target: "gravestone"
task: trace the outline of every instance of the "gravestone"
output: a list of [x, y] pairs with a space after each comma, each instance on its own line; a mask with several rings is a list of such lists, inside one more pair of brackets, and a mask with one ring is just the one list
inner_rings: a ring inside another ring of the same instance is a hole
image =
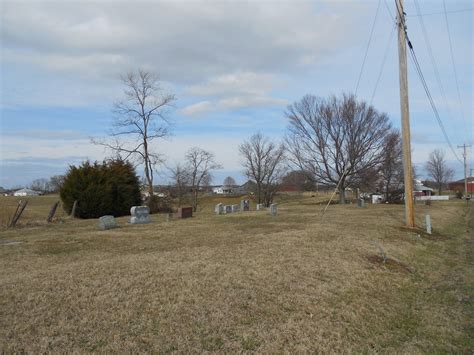
[[147, 206], [133, 206], [130, 211], [132, 218], [131, 216], [130, 223], [133, 224], [146, 224], [151, 222], [149, 212], [149, 207]]
[[249, 200], [241, 200], [240, 203], [240, 208], [242, 212], [251, 210], [249, 208]]
[[357, 204], [359, 208], [364, 208], [365, 206], [365, 200], [363, 198], [359, 198], [357, 201]]
[[108, 230], [113, 228], [117, 228], [118, 226], [114, 217], [115, 216], [110, 215], [106, 215], [99, 218], [99, 226], [98, 224], [99, 229], [104, 230]]
[[232, 206], [230, 205], [225, 205], [224, 208], [225, 214], [229, 214], [232, 213]]
[[220, 215], [224, 213], [224, 207], [222, 203], [220, 203], [215, 206], [215, 214]]
[[256, 206], [256, 210], [259, 211], [264, 209], [264, 205], [262, 204], [257, 204]]
[[275, 216], [277, 215], [277, 204], [271, 204], [270, 207], [270, 215]]
[[192, 217], [193, 208], [191, 207], [179, 207], [177, 213], [177, 218], [188, 218]]
[[240, 211], [240, 206], [237, 204], [233, 205], [231, 205], [231, 209], [232, 213], [235, 213]]

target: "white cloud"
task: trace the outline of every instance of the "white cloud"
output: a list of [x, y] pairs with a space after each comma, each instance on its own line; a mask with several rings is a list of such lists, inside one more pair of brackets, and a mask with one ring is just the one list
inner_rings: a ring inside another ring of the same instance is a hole
[[189, 115], [189, 116], [202, 114], [203, 113], [209, 112], [213, 110], [213, 104], [209, 101], [202, 101], [185, 107], [180, 110], [179, 112], [184, 115]]

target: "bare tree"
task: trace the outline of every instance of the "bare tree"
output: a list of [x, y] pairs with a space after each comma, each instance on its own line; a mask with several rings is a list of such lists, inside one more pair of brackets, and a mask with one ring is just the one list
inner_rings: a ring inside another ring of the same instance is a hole
[[124, 99], [116, 102], [113, 109], [115, 116], [112, 130], [109, 135], [114, 142], [93, 140], [95, 144], [100, 144], [112, 150], [116, 155], [124, 160], [131, 160], [138, 165], [144, 164], [144, 172], [149, 196], [148, 203], [150, 205], [153, 197], [153, 172], [157, 164], [162, 161], [160, 155], [154, 151], [151, 145], [154, 140], [170, 136], [170, 123], [167, 110], [176, 99], [174, 95], [165, 92], [161, 87], [157, 75], [147, 71], [140, 69], [136, 72], [129, 72], [121, 78], [124, 88]]
[[34, 179], [30, 186], [30, 187], [32, 190], [44, 192], [50, 192], [50, 185], [48, 179], [42, 178], [38, 179]]
[[249, 179], [255, 180], [256, 185], [257, 203], [263, 203], [267, 206], [272, 202], [276, 189], [277, 183], [281, 178], [284, 172], [285, 149], [282, 144], [278, 145], [269, 139], [259, 133], [252, 136], [248, 141], [244, 141], [239, 147], [239, 152], [243, 160], [242, 163], [245, 169], [245, 173]]
[[360, 184], [369, 171], [373, 171], [383, 160], [384, 139], [391, 127], [386, 114], [380, 113], [363, 101], [358, 102], [353, 95], [333, 96], [325, 100], [312, 95], [308, 95], [287, 108], [286, 115], [290, 122], [286, 139], [292, 162], [300, 169], [311, 173], [316, 181], [328, 184], [339, 186], [340, 202], [345, 204], [345, 190], [347, 186]]
[[402, 191], [404, 182], [402, 154], [402, 145], [400, 133], [398, 131], [392, 130], [385, 138], [383, 157], [379, 172], [379, 185], [380, 189], [385, 195], [385, 201], [392, 201], [401, 198], [403, 191]]
[[236, 182], [234, 178], [230, 176], [228, 176], [224, 179], [223, 184], [225, 186], [235, 186], [236, 184]]
[[425, 170], [427, 171], [429, 178], [434, 181], [439, 194], [441, 195], [443, 189], [447, 184], [454, 176], [454, 171], [448, 167], [445, 157], [445, 153], [441, 150], [437, 149], [431, 152], [428, 160], [425, 165]]
[[177, 163], [177, 164], [169, 169], [176, 189], [176, 193], [178, 200], [178, 205], [180, 208], [183, 202], [183, 198], [187, 191], [190, 183], [190, 173], [189, 169], [181, 164]]
[[194, 147], [188, 151], [185, 157], [187, 164], [186, 168], [189, 173], [189, 181], [192, 192], [192, 203], [193, 211], [197, 211], [199, 192], [201, 187], [209, 184], [212, 180], [211, 170], [219, 169], [222, 167], [215, 162], [214, 154], [198, 147]]

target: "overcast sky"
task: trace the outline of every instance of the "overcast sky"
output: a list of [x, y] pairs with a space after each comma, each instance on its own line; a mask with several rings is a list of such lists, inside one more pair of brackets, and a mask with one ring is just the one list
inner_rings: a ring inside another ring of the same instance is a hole
[[[139, 68], [156, 72], [169, 92], [175, 93], [178, 99], [170, 115], [174, 123], [173, 135], [169, 140], [157, 142], [155, 148], [166, 156], [168, 164], [182, 160], [187, 149], [196, 146], [212, 151], [224, 168], [215, 174], [215, 183], [220, 183], [229, 174], [240, 182], [244, 182], [237, 145], [258, 131], [277, 139], [283, 138], [288, 123], [284, 115], [285, 107], [309, 93], [324, 97], [333, 94], [354, 93], [374, 20], [375, 25], [357, 95], [359, 99], [371, 101], [377, 109], [388, 113], [394, 126], [400, 127], [398, 67], [394, 1], [145, 1], [0, 1], [1, 51], [0, 95], [1, 137], [0, 187], [26, 186], [34, 179], [65, 173], [69, 164], [78, 164], [85, 159], [102, 160], [111, 153], [90, 143], [90, 137], [104, 137], [111, 126], [113, 102], [122, 97], [120, 74]], [[407, 0], [406, 5], [408, 33], [450, 140], [459, 158], [462, 152], [456, 145], [473, 144], [473, 1], [446, 1], [448, 23], [455, 66], [453, 66], [443, 2], [418, 0], [422, 16], [418, 16], [414, 1]], [[433, 148], [443, 149], [458, 178], [462, 178], [462, 168], [445, 140], [411, 62], [409, 62], [409, 83], [413, 160], [423, 178], [423, 165]], [[438, 82], [421, 25], [423, 21], [440, 78]], [[158, 182], [164, 183], [169, 180], [161, 167]], [[473, 151], [471, 147], [468, 151], [471, 168]], [[458, 78], [459, 96], [456, 85], [454, 67]]]

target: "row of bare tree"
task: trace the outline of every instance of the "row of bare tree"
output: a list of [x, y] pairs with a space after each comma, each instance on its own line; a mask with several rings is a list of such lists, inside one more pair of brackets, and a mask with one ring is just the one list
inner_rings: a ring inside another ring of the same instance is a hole
[[[348, 187], [385, 192], [388, 201], [402, 189], [403, 180], [400, 135], [391, 125], [387, 115], [378, 111], [372, 106], [352, 95], [333, 96], [328, 98], [321, 98], [311, 95], [307, 95], [287, 108], [285, 115], [289, 122], [288, 132], [282, 142], [278, 143], [260, 133], [255, 134], [239, 146], [239, 151], [246, 176], [256, 183], [256, 196], [258, 203], [268, 204], [272, 202], [278, 182], [289, 167], [295, 167], [316, 182], [339, 187], [340, 202], [345, 203], [345, 191]], [[108, 139], [93, 141], [111, 149], [119, 158], [132, 160], [138, 165], [143, 165], [149, 196], [153, 197], [153, 173], [157, 164], [162, 162], [161, 156], [152, 149], [153, 141], [170, 135], [170, 123], [167, 113], [176, 98], [162, 89], [158, 77], [150, 72], [140, 70], [123, 76], [125, 98], [114, 105], [116, 121]], [[199, 148], [192, 148], [187, 153], [184, 161], [171, 168], [174, 182], [181, 198], [185, 188], [192, 186], [192, 208], [197, 209], [199, 190], [211, 182], [211, 171], [222, 167], [215, 160], [214, 154]], [[445, 168], [445, 162], [441, 152], [433, 153], [427, 168], [437, 183], [444, 183], [449, 174]]]

